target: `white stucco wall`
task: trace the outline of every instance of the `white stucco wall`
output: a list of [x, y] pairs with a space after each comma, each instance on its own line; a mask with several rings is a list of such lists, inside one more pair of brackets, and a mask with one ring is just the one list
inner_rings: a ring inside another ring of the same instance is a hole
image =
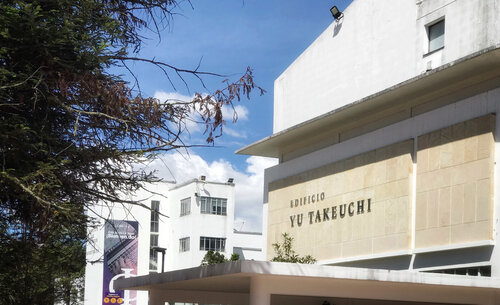
[[[483, 49], [500, 43], [499, 0], [355, 0], [344, 12], [345, 17], [338, 22], [334, 21], [275, 81], [274, 114], [274, 133], [278, 132], [315, 117], [338, 108], [385, 89], [425, 72], [429, 68], [433, 69]], [[427, 56], [428, 41], [426, 26], [439, 18], [445, 18], [445, 48]]]
[[[174, 189], [170, 192], [169, 209], [170, 220], [164, 224], [160, 224], [160, 232], [167, 232], [166, 236], [172, 240], [168, 241], [162, 235], [160, 238], [160, 245], [164, 241], [168, 248], [166, 260], [166, 266], [165, 271], [187, 268], [195, 266], [199, 266], [206, 252], [200, 250], [200, 236], [211, 237], [226, 238], [225, 251], [224, 253], [226, 257], [231, 256], [233, 245], [232, 235], [234, 223], [234, 209], [235, 205], [234, 192], [234, 184], [213, 183], [198, 181]], [[200, 197], [206, 197], [223, 198], [227, 198], [227, 215], [221, 215], [201, 214], [200, 209]], [[191, 197], [191, 214], [180, 217], [180, 201], [189, 196]], [[179, 238], [190, 237], [190, 251], [184, 252], [179, 252]]]
[[103, 263], [94, 261], [102, 260], [102, 252], [101, 252], [104, 247], [104, 239], [103, 237], [104, 233], [101, 229], [101, 231], [94, 231], [93, 233], [89, 233], [91, 241], [93, 239], [93, 246], [87, 246], [86, 250], [87, 260], [89, 262], [93, 262], [95, 263], [87, 263], [85, 270], [85, 283], [84, 300], [84, 304], [99, 304], [98, 302], [102, 300], [102, 287], [103, 267]]
[[[230, 256], [234, 247], [248, 247], [254, 249], [245, 251], [247, 259], [260, 259], [264, 256], [262, 251], [254, 251], [262, 241], [262, 235], [254, 234], [247, 236], [239, 236], [244, 234], [234, 234], [234, 217], [235, 199], [234, 184], [224, 183], [216, 183], [194, 179], [188, 182], [180, 184], [167, 183], [163, 182], [146, 186], [151, 192], [140, 190], [132, 198], [136, 200], [141, 200], [146, 206], [151, 207], [151, 201], [156, 200], [160, 202], [159, 233], [158, 246], [167, 248], [165, 259], [165, 271], [168, 271], [199, 266], [206, 252], [200, 250], [200, 236], [226, 238], [225, 253], [226, 258]], [[135, 221], [139, 221], [138, 270], [137, 275], [145, 275], [149, 273], [150, 227], [151, 213], [149, 209], [136, 206], [129, 206], [115, 205], [110, 209], [104, 206], [95, 206], [93, 211], [106, 219], [117, 219]], [[87, 246], [87, 261], [96, 261], [86, 265], [84, 304], [88, 305], [101, 304], [102, 300], [104, 232], [104, 220], [100, 218], [100, 226], [91, 232], [94, 246]], [[227, 216], [200, 213], [200, 196], [223, 198], [227, 198]], [[191, 214], [180, 217], [181, 199], [191, 197]], [[190, 237], [190, 250], [186, 252], [179, 252], [179, 238]], [[138, 292], [137, 305], [148, 305], [148, 292]], [[158, 254], [158, 271], [162, 271], [161, 254]]]
[[[137, 275], [145, 275], [149, 273], [149, 245], [150, 223], [150, 210], [137, 206], [116, 204], [111, 207], [99, 205], [94, 207], [92, 212], [87, 212], [98, 221], [98, 226], [90, 232], [93, 243], [87, 245], [87, 262], [85, 274], [85, 287], [84, 304], [88, 305], [101, 304], [103, 295], [103, 271], [104, 235], [104, 219], [137, 221], [139, 223], [138, 232], [138, 256]], [[165, 183], [158, 183], [149, 185], [149, 189], [156, 194], [149, 193], [142, 190], [136, 193], [136, 199], [143, 200], [146, 205], [150, 208], [151, 200], [164, 200], [168, 190], [169, 184]], [[148, 296], [146, 292], [138, 292], [137, 299], [138, 304], [147, 304]]]
[[265, 260], [265, 256], [262, 250], [264, 241], [263, 243], [262, 233], [258, 232], [251, 232], [233, 231], [233, 242], [234, 246], [233, 249], [233, 253], [237, 253], [240, 254], [240, 259], [249, 260]]

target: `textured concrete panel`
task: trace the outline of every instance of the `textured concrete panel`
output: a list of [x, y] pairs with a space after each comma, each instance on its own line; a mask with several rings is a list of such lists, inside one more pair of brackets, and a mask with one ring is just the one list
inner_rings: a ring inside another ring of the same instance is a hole
[[281, 241], [281, 235], [286, 232], [294, 238], [294, 249], [301, 255], [310, 254], [318, 260], [343, 258], [405, 250], [409, 250], [411, 233], [410, 180], [412, 173], [412, 162], [413, 140], [408, 140], [371, 151], [331, 164], [273, 182], [269, 188], [268, 245], [268, 260], [274, 256], [273, 244]]
[[422, 135], [418, 137], [416, 203], [416, 248], [421, 248], [492, 239], [493, 217], [493, 193], [494, 143], [493, 131], [495, 127], [495, 116], [490, 114]]

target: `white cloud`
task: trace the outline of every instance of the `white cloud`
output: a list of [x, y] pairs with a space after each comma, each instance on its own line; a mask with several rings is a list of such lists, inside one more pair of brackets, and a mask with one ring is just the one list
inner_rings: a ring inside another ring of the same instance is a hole
[[[236, 112], [237, 120], [247, 120], [249, 112], [247, 108], [241, 105], [237, 105], [233, 108], [229, 106], [224, 106], [222, 109], [223, 117], [228, 124], [226, 126], [233, 122], [233, 118]], [[171, 101], [173, 102], [177, 101], [188, 102], [192, 100], [194, 96], [188, 96], [175, 92], [156, 91], [153, 96], [163, 102], [167, 101]], [[199, 116], [195, 115], [190, 119], [186, 121], [186, 127], [189, 133], [201, 133], [205, 131], [205, 126], [201, 121]], [[246, 134], [224, 126], [224, 130], [227, 135], [238, 138], [246, 138]]]
[[238, 138], [247, 138], [247, 134], [244, 132], [238, 131], [228, 127], [224, 127], [223, 132], [226, 136], [227, 135]]
[[231, 163], [223, 159], [211, 162], [205, 161], [202, 157], [191, 152], [188, 154], [176, 152], [163, 155], [148, 165], [148, 170], [156, 170], [158, 176], [166, 180], [174, 180], [181, 182], [204, 175], [211, 181], [226, 182], [229, 177], [234, 178], [235, 186], [236, 207], [235, 214], [235, 224], [236, 228], [248, 231], [262, 231], [262, 215], [263, 193], [264, 169], [273, 166], [277, 164], [277, 160], [273, 159], [253, 156], [246, 159], [247, 166], [244, 172], [236, 170]]
[[191, 101], [193, 97], [189, 96], [183, 95], [177, 92], [156, 91], [154, 94], [154, 98], [156, 98], [163, 102], [168, 101], [174, 101], [172, 102], [178, 101], [187, 102]]
[[247, 120], [248, 118], [248, 112], [249, 112], [247, 108], [241, 105], [235, 105], [233, 111], [233, 108], [229, 106], [223, 107], [222, 111], [223, 115], [223, 116], [227, 122], [232, 122], [233, 117], [235, 112], [237, 115], [237, 119], [240, 120]]
[[[193, 98], [193, 96], [188, 96], [175, 92], [171, 92], [157, 91], [154, 93], [154, 97], [163, 102], [169, 101], [170, 102], [190, 102]], [[199, 123], [197, 116], [186, 120], [186, 127], [189, 133], [195, 133], [204, 131], [204, 125]]]

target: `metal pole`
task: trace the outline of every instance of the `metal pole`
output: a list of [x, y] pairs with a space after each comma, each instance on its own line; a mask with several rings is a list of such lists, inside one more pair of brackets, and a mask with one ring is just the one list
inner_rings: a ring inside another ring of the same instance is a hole
[[162, 274], [164, 271], [164, 267], [165, 255], [165, 251], [162, 251]]

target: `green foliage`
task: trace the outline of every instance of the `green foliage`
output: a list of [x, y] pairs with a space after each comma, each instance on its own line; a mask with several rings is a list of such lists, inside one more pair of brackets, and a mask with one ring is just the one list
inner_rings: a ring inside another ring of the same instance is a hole
[[229, 261], [235, 261], [239, 260], [240, 257], [239, 254], [235, 253], [232, 253], [229, 259]]
[[0, 243], [0, 292], [4, 297], [0, 303], [5, 304], [53, 304], [57, 302], [64, 304], [81, 304], [83, 300], [83, 284], [85, 260], [85, 250], [83, 242], [86, 232], [77, 232], [72, 229], [59, 231], [51, 230], [42, 244], [38, 244], [26, 236], [20, 239], [3, 232], [8, 226], [3, 222]]
[[239, 254], [235, 253], [231, 254], [231, 257], [228, 259], [221, 253], [217, 251], [208, 250], [201, 263], [202, 266], [211, 265], [222, 263], [230, 261], [235, 261], [239, 260]]
[[279, 243], [274, 243], [273, 246], [275, 253], [275, 257], [270, 261], [277, 262], [302, 263], [303, 264], [312, 264], [316, 263], [316, 259], [309, 255], [303, 256], [299, 256], [293, 249], [293, 238], [286, 233], [283, 233], [282, 236], [283, 240], [281, 244]]
[[[127, 71], [132, 62], [146, 62], [161, 70], [168, 82], [169, 74], [199, 78], [218, 75], [198, 70], [185, 70], [154, 60], [140, 58], [137, 53], [142, 45], [142, 31], [149, 29], [155, 30], [167, 25], [177, 4], [176, 0], [1, 0], [0, 5], [0, 256], [0, 294], [5, 304], [53, 304], [59, 295], [69, 296], [68, 284], [77, 282], [85, 265], [84, 249], [87, 230], [95, 203], [111, 206], [115, 204], [141, 204], [122, 199], [142, 187], [143, 183], [157, 180], [152, 173], [135, 169], [129, 165], [154, 158], [157, 153], [188, 146], [182, 138], [188, 118], [196, 115], [206, 127], [206, 142], [212, 143], [223, 127], [222, 106], [230, 107], [254, 89], [262, 90], [254, 85], [251, 69], [235, 81], [223, 80], [223, 88], [211, 91], [205, 87], [202, 92], [213, 92], [207, 95], [195, 93], [192, 102], [163, 102], [141, 94], [138, 82], [131, 86], [118, 75], [110, 73], [121, 67]], [[62, 301], [68, 304], [73, 301], [66, 298]]]

